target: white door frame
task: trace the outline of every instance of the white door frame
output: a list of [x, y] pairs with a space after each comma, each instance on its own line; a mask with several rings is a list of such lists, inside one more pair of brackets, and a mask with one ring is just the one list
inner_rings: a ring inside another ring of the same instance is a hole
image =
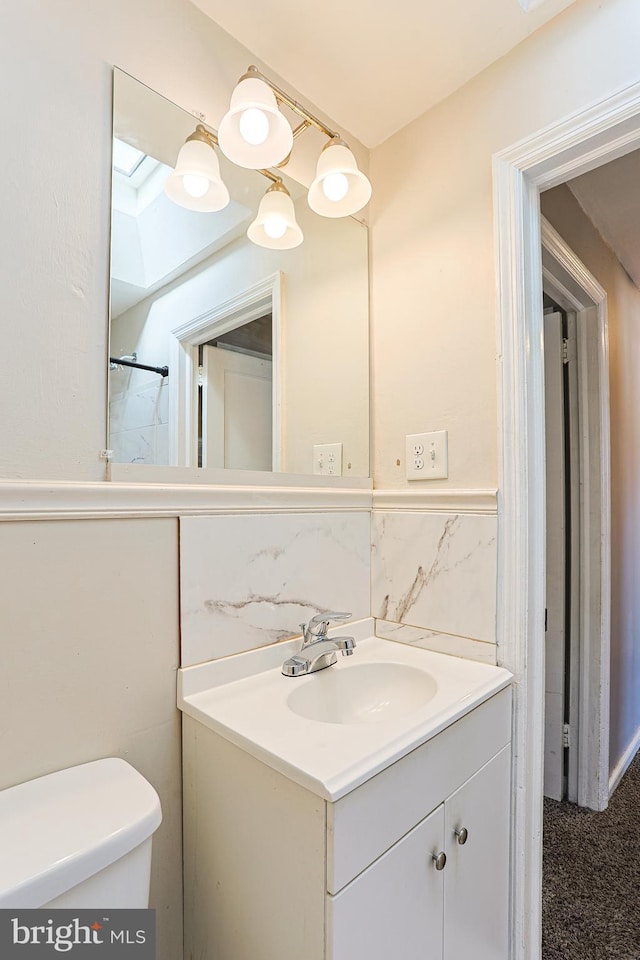
[[[610, 524], [610, 413], [607, 293], [553, 227], [541, 216], [541, 229], [543, 253], [543, 285], [563, 308], [576, 312], [578, 324], [578, 350], [580, 425], [580, 476], [582, 491], [580, 506], [580, 619], [578, 695], [578, 741], [571, 745], [577, 749], [578, 767], [577, 800], [579, 805], [595, 810], [605, 810], [609, 797], [609, 686], [611, 559]], [[593, 310], [596, 316], [593, 331], [585, 329]]]
[[189, 320], [172, 329], [169, 336], [169, 366], [171, 373], [169, 384], [170, 464], [180, 466], [197, 467], [198, 419], [197, 389], [198, 346], [212, 339], [258, 318], [268, 311], [272, 313], [272, 349], [273, 353], [272, 410], [273, 443], [272, 450], [272, 471], [279, 472], [283, 469], [282, 392], [282, 298], [283, 273], [279, 271], [249, 287], [236, 296]]
[[511, 886], [512, 960], [537, 960], [541, 954], [541, 917], [544, 685], [545, 507], [544, 484], [544, 381], [543, 377], [540, 190], [556, 185], [640, 147], [640, 84], [634, 84], [493, 156], [493, 164], [498, 326], [499, 450], [498, 608], [497, 631], [500, 662], [515, 673], [514, 693]]

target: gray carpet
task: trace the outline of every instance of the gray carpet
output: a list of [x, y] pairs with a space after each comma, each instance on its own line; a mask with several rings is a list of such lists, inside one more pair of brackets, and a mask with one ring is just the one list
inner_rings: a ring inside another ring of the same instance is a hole
[[614, 794], [607, 810], [601, 813], [594, 813], [564, 802], [544, 800], [543, 921], [543, 960], [640, 960], [640, 753], [632, 763]]

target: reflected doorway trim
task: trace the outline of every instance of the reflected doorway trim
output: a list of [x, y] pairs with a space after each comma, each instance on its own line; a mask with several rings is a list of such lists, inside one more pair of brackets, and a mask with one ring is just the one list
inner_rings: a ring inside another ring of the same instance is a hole
[[282, 398], [282, 303], [283, 273], [279, 271], [252, 285], [234, 297], [170, 330], [169, 364], [172, 374], [169, 383], [170, 461], [172, 465], [194, 467], [198, 464], [198, 414], [197, 410], [198, 346], [210, 340], [271, 312], [272, 318], [273, 379], [272, 386], [272, 419], [273, 427], [272, 472], [283, 471]]
[[497, 623], [499, 662], [514, 672], [513, 767], [511, 828], [511, 960], [538, 960], [541, 955], [542, 808], [543, 774], [544, 692], [545, 510], [544, 383], [543, 379], [540, 190], [559, 184], [640, 147], [640, 84], [631, 85], [493, 156], [495, 251], [497, 272], [499, 439], [498, 618]]
[[[580, 480], [582, 490], [580, 508], [580, 606], [578, 696], [577, 786], [577, 804], [595, 810], [605, 810], [609, 799], [610, 637], [611, 585], [610, 490], [610, 409], [607, 293], [553, 227], [541, 217], [542, 246], [551, 260], [542, 268], [543, 286], [563, 309], [576, 312], [578, 321], [578, 349], [580, 408]], [[588, 337], [584, 328], [588, 312], [596, 309], [597, 339]], [[593, 445], [592, 435], [599, 437], [599, 444]]]

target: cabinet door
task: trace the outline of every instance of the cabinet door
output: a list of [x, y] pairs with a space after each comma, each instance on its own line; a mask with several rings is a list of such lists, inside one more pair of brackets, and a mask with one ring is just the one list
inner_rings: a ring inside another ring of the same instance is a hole
[[[445, 849], [447, 860], [444, 875], [445, 892], [444, 913], [444, 960], [468, 958], [475, 960], [508, 960], [508, 916], [510, 748], [505, 747], [448, 799], [445, 805]], [[455, 831], [467, 830], [466, 841], [461, 845]]]
[[443, 850], [444, 810], [442, 805], [335, 896], [327, 896], [327, 960], [389, 960], [395, 956], [406, 960], [442, 960], [443, 936], [443, 878], [447, 868], [438, 871], [432, 857]]

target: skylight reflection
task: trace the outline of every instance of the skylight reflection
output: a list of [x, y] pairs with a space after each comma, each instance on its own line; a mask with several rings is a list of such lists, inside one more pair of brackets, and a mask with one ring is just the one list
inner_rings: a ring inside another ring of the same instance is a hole
[[139, 167], [146, 155], [140, 150], [115, 137], [113, 140], [113, 169], [127, 177], [131, 177]]

